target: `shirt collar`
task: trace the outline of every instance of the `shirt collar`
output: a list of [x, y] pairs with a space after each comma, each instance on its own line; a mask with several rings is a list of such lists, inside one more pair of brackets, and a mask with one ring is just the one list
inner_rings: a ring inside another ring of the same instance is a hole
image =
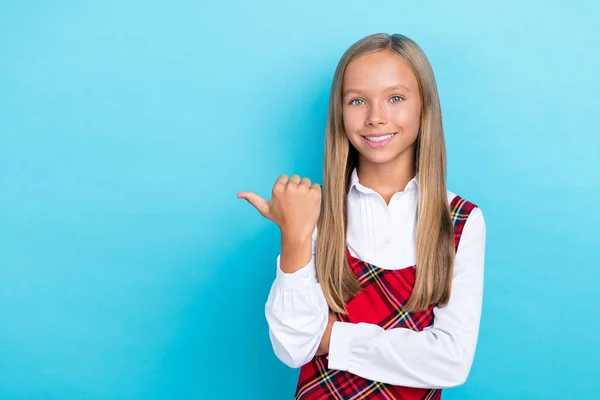
[[[365, 193], [375, 193], [375, 191], [361, 184], [359, 180], [356, 167], [355, 166], [350, 177], [349, 194], [354, 187], [359, 191]], [[403, 192], [411, 192], [418, 189], [418, 172], [415, 177], [411, 179], [405, 187]]]

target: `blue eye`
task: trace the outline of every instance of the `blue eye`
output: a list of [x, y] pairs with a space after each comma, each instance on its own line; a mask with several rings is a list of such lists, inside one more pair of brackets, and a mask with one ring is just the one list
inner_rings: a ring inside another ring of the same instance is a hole
[[357, 104], [354, 102], [359, 101], [364, 103], [365, 102], [361, 99], [354, 99], [350, 101], [349, 104], [354, 105], [359, 105], [361, 104]]
[[403, 100], [404, 99], [400, 96], [396, 95], [394, 96], [392, 96], [390, 100], [397, 99], [396, 101], [391, 101], [394, 102], [399, 102]]

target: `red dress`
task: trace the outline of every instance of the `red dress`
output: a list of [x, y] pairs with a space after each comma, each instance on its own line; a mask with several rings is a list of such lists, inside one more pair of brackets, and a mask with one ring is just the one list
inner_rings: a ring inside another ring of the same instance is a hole
[[[347, 248], [347, 256], [352, 270], [360, 281], [363, 290], [347, 303], [347, 315], [336, 315], [339, 321], [355, 323], [364, 322], [378, 325], [387, 330], [400, 327], [420, 331], [433, 324], [434, 318], [433, 312], [435, 305], [431, 305], [427, 310], [410, 313], [403, 311], [402, 306], [408, 299], [413, 289], [415, 281], [415, 266], [394, 270], [383, 269], [353, 257]], [[294, 400], [353, 399], [401, 399], [405, 400], [422, 399], [441, 399], [441, 389], [412, 388], [368, 380], [349, 372], [329, 369], [326, 355], [316, 356], [301, 368]], [[454, 229], [455, 249], [457, 249], [467, 216], [477, 206], [457, 196], [451, 202], [450, 207]]]

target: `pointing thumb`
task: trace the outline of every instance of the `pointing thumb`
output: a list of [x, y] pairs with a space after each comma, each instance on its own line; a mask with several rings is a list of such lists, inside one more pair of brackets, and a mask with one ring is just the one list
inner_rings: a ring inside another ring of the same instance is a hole
[[266, 218], [271, 219], [270, 211], [269, 202], [258, 195], [254, 193], [250, 192], [240, 192], [237, 197], [242, 198], [246, 200], [257, 209], [260, 213], [262, 215]]

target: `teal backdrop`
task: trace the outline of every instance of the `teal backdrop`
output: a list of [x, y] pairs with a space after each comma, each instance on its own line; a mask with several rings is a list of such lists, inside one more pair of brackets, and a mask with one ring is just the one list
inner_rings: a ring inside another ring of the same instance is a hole
[[236, 199], [236, 192], [250, 190], [268, 197], [277, 175], [297, 173], [321, 182], [324, 132], [329, 88], [335, 67], [346, 48], [363, 36], [377, 32], [402, 33], [416, 40], [428, 54], [436, 75], [441, 98], [448, 153], [448, 188], [482, 207], [488, 228], [483, 316], [476, 358], [466, 385], [443, 392], [446, 399], [596, 399], [600, 352], [598, 308], [600, 197], [599, 137], [600, 5], [591, 1], [378, 1], [171, 1], [111, 0], [86, 2], [55, 0], [51, 2], [3, 0], [0, 11], [0, 399], [291, 399], [298, 372], [275, 359], [269, 340], [263, 307], [275, 273], [280, 231], [243, 200]]

